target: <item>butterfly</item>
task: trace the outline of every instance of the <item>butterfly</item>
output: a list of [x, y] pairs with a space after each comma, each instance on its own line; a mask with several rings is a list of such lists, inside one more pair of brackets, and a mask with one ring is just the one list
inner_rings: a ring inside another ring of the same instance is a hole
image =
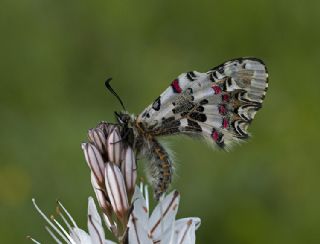
[[[229, 149], [233, 144], [241, 142], [249, 138], [248, 127], [254, 118], [257, 111], [261, 109], [268, 86], [268, 74], [266, 66], [260, 59], [248, 57], [249, 58], [239, 58], [228, 61], [203, 73], [195, 71], [180, 74], [177, 78], [173, 80], [168, 88], [137, 116], [131, 115], [127, 111], [115, 112], [123, 140], [135, 149], [138, 154], [149, 160], [148, 169], [154, 190], [155, 199], [159, 199], [162, 194], [166, 192], [172, 180], [173, 172], [173, 165], [171, 157], [167, 150], [157, 139], [163, 136], [184, 135], [195, 137], [200, 137], [206, 140], [211, 144], [222, 149]], [[106, 81], [106, 85], [109, 89], [118, 99], [124, 108], [122, 101], [109, 84], [110, 80]]]

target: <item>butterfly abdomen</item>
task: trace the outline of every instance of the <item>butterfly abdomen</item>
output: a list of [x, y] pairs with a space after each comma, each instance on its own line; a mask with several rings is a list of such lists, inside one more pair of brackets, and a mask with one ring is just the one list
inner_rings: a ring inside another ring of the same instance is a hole
[[150, 152], [148, 156], [150, 163], [149, 167], [149, 171], [151, 178], [152, 183], [154, 186], [154, 190], [155, 198], [158, 200], [162, 194], [166, 192], [169, 187], [172, 180], [173, 171], [172, 162], [168, 154], [163, 147], [157, 140], [153, 139], [153, 140], [149, 142], [150, 146]]
[[143, 157], [147, 159], [147, 171], [149, 178], [149, 180], [153, 186], [154, 192], [154, 197], [158, 201], [162, 194], [166, 192], [169, 187], [172, 180], [173, 172], [173, 168], [172, 161], [168, 153], [162, 145], [152, 136], [144, 131], [142, 125], [136, 125], [139, 132], [137, 138], [137, 143], [136, 145], [139, 152]]

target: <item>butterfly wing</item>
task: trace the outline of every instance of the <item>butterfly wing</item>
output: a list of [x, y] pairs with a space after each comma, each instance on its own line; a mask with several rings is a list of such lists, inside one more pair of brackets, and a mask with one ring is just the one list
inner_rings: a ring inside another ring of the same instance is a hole
[[194, 71], [179, 75], [163, 93], [137, 117], [137, 121], [144, 128], [146, 132], [154, 136], [162, 136], [176, 134], [180, 133], [192, 136], [202, 136], [220, 147], [230, 146], [234, 142], [238, 142], [249, 137], [247, 129], [257, 111], [261, 108], [268, 86], [268, 75], [266, 67], [261, 60], [254, 58], [237, 58], [224, 63], [212, 69], [205, 73]]

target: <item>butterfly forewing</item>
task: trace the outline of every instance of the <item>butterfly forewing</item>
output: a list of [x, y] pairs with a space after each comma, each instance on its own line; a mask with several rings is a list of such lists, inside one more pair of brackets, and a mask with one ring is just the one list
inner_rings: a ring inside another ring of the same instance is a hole
[[137, 121], [141, 123], [147, 132], [154, 136], [162, 136], [176, 134], [180, 133], [192, 136], [202, 136], [220, 147], [228, 146], [233, 142], [240, 141], [248, 137], [247, 128], [257, 112], [261, 107], [268, 85], [267, 83], [268, 75], [265, 65], [262, 61], [254, 58], [239, 58], [224, 63], [212, 69], [205, 73], [194, 71], [182, 74], [172, 81], [171, 85], [150, 105], [138, 116]]

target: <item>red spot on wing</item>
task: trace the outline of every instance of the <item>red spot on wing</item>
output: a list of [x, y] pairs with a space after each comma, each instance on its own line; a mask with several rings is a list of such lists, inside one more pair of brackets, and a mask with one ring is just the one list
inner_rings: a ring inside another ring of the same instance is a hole
[[227, 112], [227, 110], [225, 106], [226, 105], [220, 104], [218, 108], [219, 112], [221, 115], [225, 115]]
[[212, 137], [215, 142], [217, 142], [219, 139], [219, 133], [216, 131], [215, 130], [212, 134]]
[[213, 139], [217, 144], [219, 147], [223, 148], [224, 146], [223, 134], [218, 132], [215, 128], [213, 128], [212, 133], [211, 135]]
[[229, 123], [228, 119], [224, 118], [223, 121], [223, 128], [228, 128], [229, 127]]
[[213, 85], [212, 88], [214, 90], [215, 94], [219, 94], [223, 91], [222, 90], [219, 86], [215, 85]]
[[179, 80], [177, 79], [175, 79], [171, 84], [172, 87], [175, 93], [181, 93], [182, 91], [182, 90], [179, 84]]
[[230, 98], [228, 94], [224, 94], [223, 96], [222, 94], [222, 101], [227, 102], [228, 102]]

